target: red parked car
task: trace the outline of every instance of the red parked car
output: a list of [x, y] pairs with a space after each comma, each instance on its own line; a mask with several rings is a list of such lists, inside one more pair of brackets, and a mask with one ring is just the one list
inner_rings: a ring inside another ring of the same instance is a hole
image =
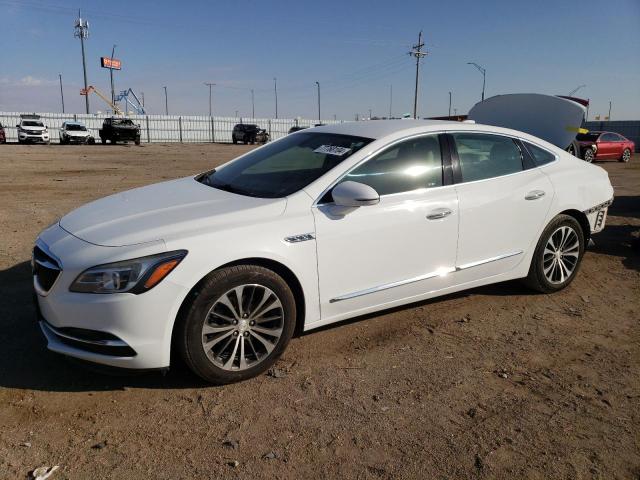
[[578, 134], [576, 139], [580, 147], [580, 157], [589, 163], [594, 160], [615, 159], [624, 162], [628, 162], [635, 148], [634, 142], [616, 133], [612, 132], [591, 131], [584, 134]]
[[4, 128], [0, 122], [0, 144], [2, 143], [6, 143], [6, 136]]

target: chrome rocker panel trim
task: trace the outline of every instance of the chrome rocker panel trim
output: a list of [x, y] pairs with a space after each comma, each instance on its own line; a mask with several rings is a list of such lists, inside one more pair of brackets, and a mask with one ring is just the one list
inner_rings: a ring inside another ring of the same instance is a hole
[[524, 251], [518, 251], [474, 262], [472, 262], [455, 267], [445, 268], [419, 276], [404, 280], [394, 282], [339, 296], [329, 300], [330, 303], [333, 303], [350, 299], [409, 284], [433, 278], [440, 276], [444, 276], [448, 274], [490, 263], [522, 254]]

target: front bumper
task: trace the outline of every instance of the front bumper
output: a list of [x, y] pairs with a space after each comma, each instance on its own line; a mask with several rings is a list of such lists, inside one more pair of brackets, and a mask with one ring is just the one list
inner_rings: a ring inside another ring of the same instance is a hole
[[[189, 289], [171, 281], [171, 275], [150, 291], [137, 295], [128, 293], [106, 294], [77, 293], [69, 291], [69, 286], [85, 268], [114, 259], [114, 248], [118, 249], [123, 257], [134, 258], [152, 252], [138, 250], [129, 252], [129, 247], [102, 247], [90, 244], [66, 233], [57, 225], [44, 231], [37, 244], [46, 243], [48, 250], [60, 260], [62, 271], [49, 290], [44, 291], [35, 276], [33, 277], [39, 322], [49, 350], [80, 359], [114, 367], [134, 369], [155, 369], [168, 367], [170, 362], [171, 338], [173, 326], [180, 304]], [[158, 253], [158, 244], [145, 247]]]
[[47, 143], [51, 140], [48, 134], [44, 135], [37, 135], [31, 134], [19, 133], [18, 137], [21, 142], [45, 143]]
[[94, 137], [88, 136], [65, 136], [64, 139], [67, 143], [74, 144], [86, 144], [90, 142], [93, 138]]

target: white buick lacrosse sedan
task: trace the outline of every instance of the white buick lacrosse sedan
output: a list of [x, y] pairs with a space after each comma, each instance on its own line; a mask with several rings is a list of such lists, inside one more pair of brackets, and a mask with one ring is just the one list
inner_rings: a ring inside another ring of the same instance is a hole
[[280, 356], [295, 331], [308, 330], [359, 315], [491, 283], [523, 278], [536, 291], [551, 293], [566, 287], [576, 276], [589, 236], [603, 228], [613, 192], [607, 173], [538, 138], [517, 131], [469, 123], [400, 120], [346, 123], [304, 130], [268, 144], [208, 172], [113, 195], [78, 208], [41, 233], [33, 251], [33, 277], [41, 328], [52, 351], [98, 363], [135, 369], [168, 368], [173, 348], [200, 377], [215, 383], [237, 382], [263, 372]]

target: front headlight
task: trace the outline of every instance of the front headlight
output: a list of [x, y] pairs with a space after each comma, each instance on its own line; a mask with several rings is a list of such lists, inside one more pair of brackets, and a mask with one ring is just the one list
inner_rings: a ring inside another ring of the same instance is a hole
[[178, 250], [170, 252], [92, 267], [81, 273], [70, 286], [70, 291], [82, 293], [131, 293], [138, 294], [148, 291], [163, 280], [182, 260], [187, 254], [187, 250]]

